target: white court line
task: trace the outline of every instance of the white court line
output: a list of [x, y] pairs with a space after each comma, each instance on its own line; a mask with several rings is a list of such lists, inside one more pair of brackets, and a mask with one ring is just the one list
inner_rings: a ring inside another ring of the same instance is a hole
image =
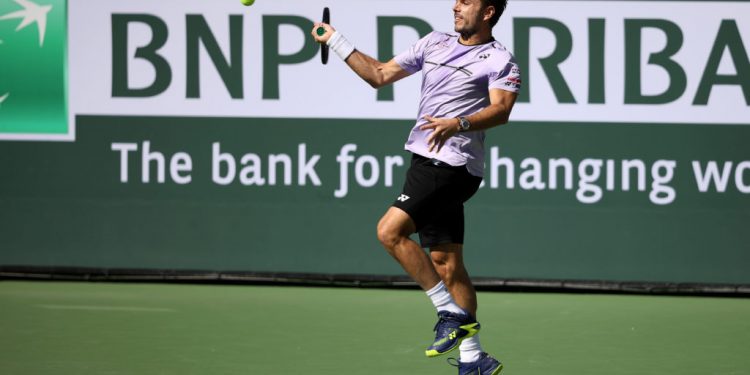
[[123, 306], [101, 306], [79, 305], [37, 305], [37, 307], [55, 310], [75, 310], [98, 311], [111, 311], [134, 312], [176, 312], [176, 310], [165, 308], [151, 308], [145, 307]]

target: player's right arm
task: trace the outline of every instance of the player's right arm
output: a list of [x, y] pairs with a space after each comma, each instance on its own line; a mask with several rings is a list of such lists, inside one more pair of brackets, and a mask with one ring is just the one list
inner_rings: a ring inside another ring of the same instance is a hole
[[[397, 81], [412, 74], [405, 70], [397, 63], [392, 59], [385, 64], [355, 49], [346, 59], [345, 62], [355, 73], [374, 88], [379, 88]], [[311, 33], [315, 40], [319, 43], [327, 43], [335, 31], [330, 25], [322, 23], [316, 23]], [[326, 31], [322, 36], [317, 35], [316, 31], [318, 27], [324, 27]]]
[[392, 59], [385, 64], [357, 50], [355, 50], [345, 61], [350, 68], [364, 80], [374, 88], [379, 88], [397, 81], [411, 75]]

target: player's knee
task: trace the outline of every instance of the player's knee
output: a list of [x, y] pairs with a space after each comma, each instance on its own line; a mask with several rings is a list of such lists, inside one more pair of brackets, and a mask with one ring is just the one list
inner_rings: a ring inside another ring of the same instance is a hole
[[377, 227], [377, 238], [386, 249], [390, 251], [394, 249], [400, 240], [401, 242], [401, 236], [398, 230], [386, 224], [381, 221]]

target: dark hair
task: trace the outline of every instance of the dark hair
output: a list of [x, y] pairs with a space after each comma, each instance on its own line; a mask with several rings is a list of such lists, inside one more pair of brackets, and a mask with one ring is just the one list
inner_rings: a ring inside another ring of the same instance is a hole
[[489, 6], [493, 6], [495, 9], [495, 13], [490, 20], [490, 26], [493, 27], [497, 24], [507, 5], [507, 0], [480, 0], [485, 7]]

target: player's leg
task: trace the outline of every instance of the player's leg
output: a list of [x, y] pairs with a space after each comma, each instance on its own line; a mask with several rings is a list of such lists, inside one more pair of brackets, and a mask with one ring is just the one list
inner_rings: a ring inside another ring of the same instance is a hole
[[[463, 260], [463, 244], [452, 243], [439, 245], [430, 248], [430, 256], [437, 271], [458, 304], [474, 317], [476, 317], [477, 307], [477, 298], [475, 289], [466, 269]], [[459, 346], [461, 363], [473, 363], [479, 361], [482, 357], [483, 350], [481, 346], [478, 333], [461, 341]]]
[[[401, 193], [384, 215], [379, 222], [377, 228], [377, 237], [389, 254], [395, 258], [409, 275], [425, 290], [436, 305], [445, 308], [455, 311], [461, 311], [445, 288], [433, 266], [431, 260], [422, 247], [409, 237], [430, 221], [432, 210], [436, 203], [434, 199], [436, 195], [436, 171], [429, 163], [429, 159], [415, 154], [412, 158], [410, 167], [407, 172], [404, 186]], [[443, 289], [446, 293], [439, 293]]]
[[476, 292], [463, 262], [463, 244], [449, 243], [435, 246], [430, 248], [430, 254], [432, 262], [437, 272], [458, 305], [475, 317], [476, 316], [477, 304]]
[[[469, 315], [455, 303], [450, 293], [435, 270], [432, 261], [423, 248], [429, 246], [422, 242], [421, 246], [408, 237], [416, 231], [420, 230], [420, 241], [422, 240], [421, 229], [430, 224], [435, 215], [435, 208], [440, 207], [442, 202], [436, 199], [441, 186], [435, 183], [440, 178], [440, 171], [426, 158], [416, 155], [412, 159], [402, 192], [380, 221], [378, 225], [378, 239], [388, 251], [402, 266], [406, 271], [426, 292], [438, 312], [441, 322], [452, 317], [463, 317]], [[428, 356], [443, 354], [447, 350], [455, 349], [458, 344], [453, 338], [448, 342], [444, 342], [433, 352], [428, 349]], [[437, 329], [437, 341], [450, 334], [448, 328]]]
[[[444, 244], [431, 247], [430, 253], [434, 266], [456, 301], [460, 305], [468, 312], [476, 317], [477, 307], [477, 298], [476, 293], [463, 261], [463, 246], [459, 244]], [[479, 332], [459, 342], [460, 360], [455, 364], [459, 369], [459, 374], [474, 374], [478, 373], [494, 375], [499, 374], [503, 367], [502, 363], [485, 353], [481, 346]]]
[[[426, 355], [431, 357], [447, 353], [459, 347], [465, 341], [479, 332], [480, 326], [475, 317], [476, 305], [476, 296], [471, 282], [463, 264], [462, 251], [464, 221], [463, 216], [463, 200], [455, 199], [460, 196], [452, 186], [448, 185], [441, 190], [441, 206], [434, 213], [433, 220], [422, 228], [419, 233], [422, 245], [430, 248], [431, 259], [444, 284], [454, 299], [461, 308], [459, 312], [453, 314], [439, 313], [439, 318], [436, 328], [436, 337], [434, 343], [426, 350]], [[456, 174], [456, 170], [451, 169], [443, 172], [443, 177], [451, 177]]]
[[433, 303], [438, 312], [445, 311], [453, 313], [464, 313], [463, 309], [456, 303], [436, 271], [430, 258], [421, 247], [408, 237], [415, 231], [416, 226], [410, 215], [398, 207], [391, 207], [381, 219], [378, 225], [378, 238], [390, 255], [394, 257], [404, 269], [426, 293]]
[[463, 255], [464, 229], [464, 210], [463, 203], [477, 191], [481, 179], [469, 175], [465, 169], [453, 170], [444, 173], [445, 180], [449, 182], [442, 191], [441, 198], [444, 203], [432, 222], [419, 231], [422, 245], [429, 244], [431, 259], [436, 270], [456, 301], [465, 311], [464, 315], [453, 317], [457, 322], [452, 323], [450, 337], [454, 337], [453, 344], [460, 348], [459, 374], [473, 374], [479, 371], [483, 374], [498, 374], [502, 368], [501, 363], [482, 351], [478, 333], [480, 326], [476, 319], [477, 303], [476, 292], [464, 264]]
[[378, 223], [377, 230], [377, 235], [378, 239], [388, 252], [392, 256], [399, 262], [402, 267], [415, 281], [423, 290], [428, 291], [437, 285], [441, 280], [433, 265], [432, 261], [422, 248], [422, 247], [408, 237], [416, 231], [416, 225], [409, 215], [401, 209], [396, 207], [390, 207]]
[[378, 238], [389, 253], [428, 295], [438, 312], [445, 311], [458, 314], [465, 312], [455, 301], [436, 271], [430, 258], [420, 246], [408, 236], [415, 231], [415, 224], [409, 215], [399, 207], [391, 207], [381, 219], [378, 225]]

